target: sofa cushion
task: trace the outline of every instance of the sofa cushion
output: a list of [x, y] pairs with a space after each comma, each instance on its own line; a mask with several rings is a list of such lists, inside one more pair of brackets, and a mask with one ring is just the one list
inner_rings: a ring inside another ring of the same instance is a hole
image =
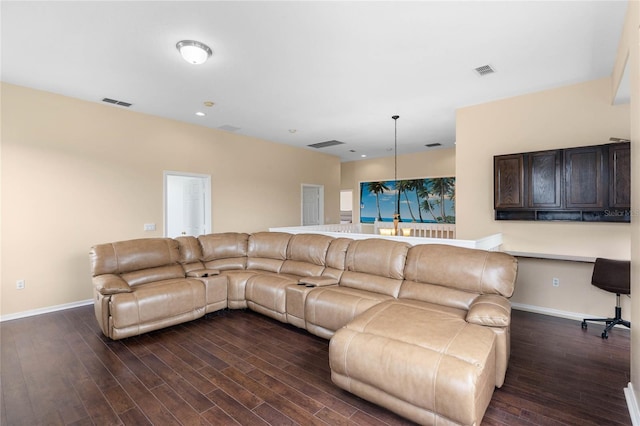
[[196, 237], [190, 236], [182, 236], [174, 238], [179, 244], [180, 257], [179, 262], [182, 266], [185, 272], [187, 272], [204, 269], [205, 267], [201, 260], [202, 256], [202, 252], [200, 243]]
[[318, 234], [295, 234], [290, 239], [287, 248], [287, 258], [284, 262], [280, 270], [281, 273], [290, 274], [301, 276], [317, 276], [321, 275], [325, 268], [325, 261], [327, 252], [333, 238], [329, 236]]
[[339, 280], [345, 269], [346, 259], [346, 253], [350, 244], [354, 240], [347, 238], [336, 238], [332, 240], [327, 252], [325, 263], [325, 268], [322, 274], [329, 277], [334, 278]]
[[313, 334], [330, 339], [334, 332], [345, 325], [355, 317], [370, 308], [383, 301], [393, 299], [388, 295], [340, 286], [315, 287], [306, 297], [305, 306], [305, 313], [306, 329]]
[[345, 266], [347, 271], [358, 272], [401, 280], [404, 278], [404, 267], [409, 247], [407, 243], [388, 240], [371, 238], [363, 240], [355, 240], [350, 243], [346, 253], [346, 261]]
[[111, 316], [114, 328], [121, 329], [136, 325], [167, 319], [187, 313], [194, 312], [194, 318], [204, 315], [204, 308], [206, 299], [205, 286], [199, 279], [174, 279], [160, 281], [148, 284], [137, 286], [133, 292], [113, 294], [111, 298]]
[[247, 280], [245, 294], [247, 305], [250, 309], [286, 323], [286, 286], [295, 285], [298, 281], [298, 277], [285, 274], [260, 273], [251, 277]]
[[246, 260], [248, 245], [249, 234], [231, 232], [227, 233], [217, 233], [204, 235], [197, 237], [202, 250], [202, 261], [206, 268], [223, 270], [232, 269], [244, 269], [246, 266]]
[[381, 303], [369, 309], [337, 332], [331, 340], [329, 351], [332, 379], [338, 386], [378, 404], [421, 424], [459, 424], [470, 425], [479, 424], [488, 405], [495, 387], [495, 336], [488, 328], [467, 323], [464, 319], [464, 311], [408, 300], [395, 300]]
[[282, 265], [286, 259], [288, 243], [292, 235], [287, 233], [275, 232], [259, 232], [250, 235], [248, 243], [247, 262], [247, 269], [255, 269], [273, 272], [279, 272]]
[[146, 269], [178, 264], [180, 256], [177, 240], [168, 238], [145, 238], [102, 244], [92, 247], [90, 251], [91, 269], [93, 276], [104, 274], [121, 274]]
[[[495, 252], [438, 244], [427, 244], [412, 246], [408, 252], [404, 274], [407, 281], [427, 283], [478, 294], [499, 294], [505, 297], [510, 297], [513, 293], [517, 270], [517, 261], [515, 257], [501, 252]], [[430, 296], [433, 288], [425, 288], [422, 293], [414, 285], [409, 296], [402, 290], [400, 297], [431, 301]]]
[[134, 286], [142, 284], [152, 283], [158, 281], [182, 278], [185, 278], [185, 272], [181, 265], [177, 264], [171, 265], [149, 268], [121, 274], [121, 276], [130, 286]]
[[286, 254], [286, 259], [289, 260], [304, 262], [324, 266], [327, 253], [333, 238], [329, 236], [320, 234], [295, 234], [290, 237], [287, 247]]

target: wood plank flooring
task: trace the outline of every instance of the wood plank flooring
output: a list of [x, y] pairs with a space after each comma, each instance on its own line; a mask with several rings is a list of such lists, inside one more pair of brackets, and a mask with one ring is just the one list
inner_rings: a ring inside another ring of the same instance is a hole
[[[189, 323], [121, 341], [109, 341], [100, 332], [90, 306], [0, 323], [1, 352], [0, 377], [1, 396], [0, 421], [1, 425], [145, 425], [266, 425], [313, 424], [393, 425], [412, 424], [398, 416], [339, 389], [331, 383], [328, 365], [328, 341], [249, 311], [223, 311]], [[601, 325], [591, 324], [585, 332], [578, 322], [514, 310], [512, 328], [512, 353], [505, 386], [496, 390], [482, 425], [631, 425], [623, 391], [629, 380], [630, 336], [628, 331], [615, 329], [608, 340], [600, 339]]]

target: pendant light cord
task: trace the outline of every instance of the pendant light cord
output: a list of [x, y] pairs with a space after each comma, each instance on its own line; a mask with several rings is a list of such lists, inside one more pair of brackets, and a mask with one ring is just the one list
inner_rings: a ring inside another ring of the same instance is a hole
[[394, 184], [396, 187], [396, 196], [398, 197], [395, 210], [394, 217], [394, 228], [397, 236], [397, 221], [399, 217], [399, 192], [397, 192], [397, 184], [398, 186], [397, 179], [397, 119], [399, 118], [398, 114], [391, 117], [394, 121], [394, 180]]
[[394, 127], [395, 127], [394, 132], [394, 181], [398, 182], [397, 181], [397, 119], [399, 118], [398, 114], [391, 117], [393, 118], [395, 124]]

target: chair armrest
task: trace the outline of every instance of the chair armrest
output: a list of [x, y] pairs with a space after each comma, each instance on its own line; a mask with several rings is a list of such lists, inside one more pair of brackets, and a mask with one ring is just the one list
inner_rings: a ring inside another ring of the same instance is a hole
[[114, 274], [104, 274], [93, 277], [92, 281], [97, 291], [103, 295], [108, 295], [120, 293], [125, 293], [132, 292], [132, 290], [128, 283], [119, 276]]
[[189, 277], [196, 277], [196, 278], [212, 276], [221, 274], [220, 273], [220, 271], [216, 269], [198, 269], [200, 270], [195, 270], [187, 272], [186, 276]]
[[334, 285], [338, 284], [338, 280], [334, 278], [330, 277], [304, 277], [300, 278], [298, 284], [301, 285], [305, 285], [309, 287], [320, 287]]
[[511, 304], [505, 297], [494, 294], [485, 294], [478, 297], [471, 303], [466, 318], [467, 322], [480, 325], [496, 327], [506, 327], [510, 325], [511, 313]]

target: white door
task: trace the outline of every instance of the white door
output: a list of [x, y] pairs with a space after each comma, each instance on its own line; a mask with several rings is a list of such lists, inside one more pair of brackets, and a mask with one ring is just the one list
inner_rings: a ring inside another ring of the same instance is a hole
[[302, 185], [302, 226], [319, 225], [324, 222], [323, 214], [324, 208], [324, 190], [323, 186], [315, 185]]
[[172, 237], [187, 235], [196, 236], [211, 233], [211, 215], [210, 176], [173, 172], [165, 172], [165, 236]]

